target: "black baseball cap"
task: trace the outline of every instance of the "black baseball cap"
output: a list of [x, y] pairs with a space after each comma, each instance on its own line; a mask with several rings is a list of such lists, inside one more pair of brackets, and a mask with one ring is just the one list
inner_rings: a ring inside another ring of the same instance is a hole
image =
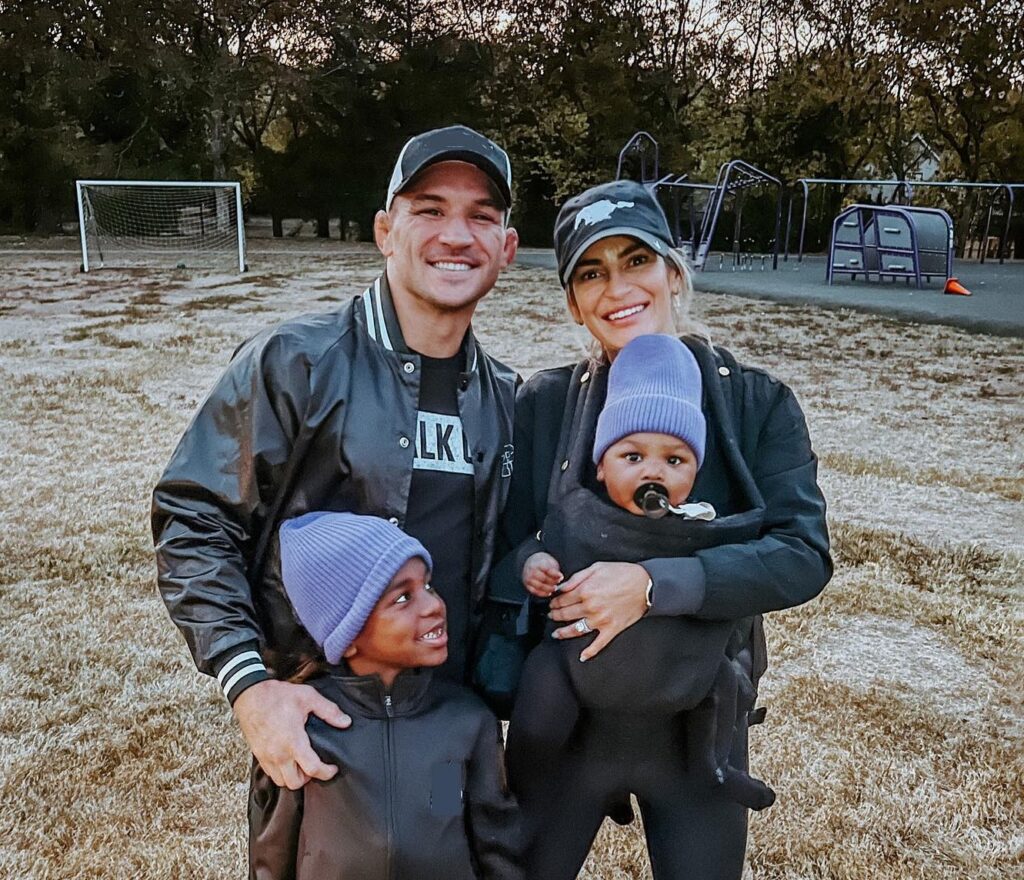
[[511, 195], [512, 173], [508, 156], [500, 147], [488, 138], [462, 124], [432, 130], [415, 136], [406, 143], [399, 155], [388, 186], [385, 209], [389, 210], [395, 195], [403, 191], [416, 175], [432, 164], [444, 161], [463, 161], [474, 165], [482, 170], [492, 180], [505, 203], [506, 210], [511, 207]]
[[637, 239], [663, 257], [670, 260], [685, 274], [686, 268], [682, 257], [674, 248], [674, 243], [667, 219], [651, 188], [632, 180], [618, 180], [593, 187], [567, 201], [560, 210], [556, 220], [554, 235], [554, 246], [560, 281], [566, 288], [576, 265], [583, 254], [593, 243], [604, 238], [621, 235]]

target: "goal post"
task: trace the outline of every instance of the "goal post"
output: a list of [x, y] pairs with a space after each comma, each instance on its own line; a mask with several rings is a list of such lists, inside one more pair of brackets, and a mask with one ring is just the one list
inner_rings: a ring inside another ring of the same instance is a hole
[[238, 272], [245, 272], [245, 238], [240, 185], [236, 182], [159, 181], [77, 180], [76, 185], [83, 272], [103, 266], [236, 267]]

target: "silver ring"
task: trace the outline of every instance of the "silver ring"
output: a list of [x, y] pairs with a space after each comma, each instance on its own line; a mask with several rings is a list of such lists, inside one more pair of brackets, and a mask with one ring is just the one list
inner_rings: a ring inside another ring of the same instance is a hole
[[575, 623], [574, 628], [578, 633], [584, 635], [592, 631], [592, 629], [587, 622], [585, 618], [582, 618]]

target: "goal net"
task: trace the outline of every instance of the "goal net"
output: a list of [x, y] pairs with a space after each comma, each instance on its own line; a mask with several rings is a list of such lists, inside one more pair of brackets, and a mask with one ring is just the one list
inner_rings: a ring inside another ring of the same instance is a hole
[[76, 182], [78, 202], [83, 271], [106, 266], [132, 266], [230, 268], [245, 272], [245, 247], [239, 183], [80, 180]]

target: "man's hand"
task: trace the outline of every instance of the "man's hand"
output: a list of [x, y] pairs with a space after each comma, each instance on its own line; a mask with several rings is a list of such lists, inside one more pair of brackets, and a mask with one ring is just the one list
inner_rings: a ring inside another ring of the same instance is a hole
[[537, 552], [528, 557], [524, 565], [522, 575], [523, 584], [532, 595], [544, 598], [551, 596], [564, 578], [557, 560], [547, 552]]
[[352, 721], [337, 705], [325, 698], [310, 686], [267, 679], [248, 688], [235, 701], [233, 709], [247, 743], [263, 769], [278, 786], [296, 791], [312, 778], [328, 781], [338, 772], [338, 766], [322, 763], [311, 746], [305, 728], [307, 718], [311, 713], [336, 728], [347, 728]]
[[[632, 563], [598, 562], [574, 574], [562, 587], [557, 597], [552, 600], [549, 618], [558, 621], [575, 621], [585, 619], [590, 629], [599, 631], [596, 639], [579, 655], [582, 662], [595, 656], [620, 633], [638, 621], [647, 611], [646, 594], [649, 577], [648, 573], [642, 566]], [[576, 630], [573, 624], [554, 631], [553, 636], [560, 639], [571, 638], [586, 634]]]

